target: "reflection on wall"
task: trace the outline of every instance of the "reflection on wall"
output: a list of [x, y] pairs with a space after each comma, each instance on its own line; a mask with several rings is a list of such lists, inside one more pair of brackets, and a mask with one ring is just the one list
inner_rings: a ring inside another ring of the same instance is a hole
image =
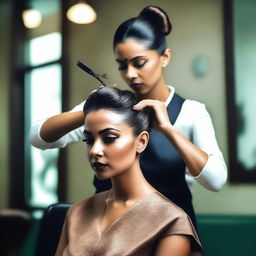
[[237, 108], [238, 119], [237, 144], [237, 156], [240, 163], [245, 169], [249, 171], [256, 167], [256, 120], [255, 116], [256, 108], [256, 37], [256, 0], [250, 0], [242, 1], [240, 0], [234, 0], [234, 29], [235, 27], [234, 36], [234, 47], [236, 59], [235, 60], [235, 79], [236, 83], [235, 87], [236, 95], [235, 99]]

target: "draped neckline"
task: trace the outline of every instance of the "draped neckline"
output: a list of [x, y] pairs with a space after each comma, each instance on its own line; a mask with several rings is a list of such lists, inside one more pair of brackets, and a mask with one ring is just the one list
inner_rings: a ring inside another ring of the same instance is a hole
[[117, 218], [104, 230], [102, 230], [102, 226], [104, 217], [106, 212], [107, 203], [106, 202], [109, 194], [109, 190], [107, 191], [106, 191], [104, 196], [100, 199], [104, 201], [99, 205], [102, 205], [101, 214], [100, 218], [99, 219], [99, 229], [100, 237], [102, 238], [106, 233], [110, 232], [112, 228], [113, 228], [127, 216], [133, 212], [133, 210], [140, 206], [145, 200], [152, 196], [156, 194], [159, 194], [159, 192], [155, 191], [153, 191], [148, 194], [144, 197], [136, 202], [121, 215]]

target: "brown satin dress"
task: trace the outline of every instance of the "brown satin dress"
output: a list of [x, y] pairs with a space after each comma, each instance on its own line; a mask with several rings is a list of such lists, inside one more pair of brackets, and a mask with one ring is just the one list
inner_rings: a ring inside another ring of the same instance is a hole
[[153, 256], [157, 241], [167, 236], [180, 234], [190, 236], [192, 241], [191, 256], [196, 256], [203, 255], [201, 244], [191, 221], [184, 211], [173, 203], [157, 192], [153, 192], [138, 202], [124, 214], [111, 224], [111, 226], [103, 232], [101, 232], [101, 222], [103, 218], [105, 209], [105, 203], [108, 192], [102, 192], [73, 205], [68, 212], [66, 217], [62, 232], [62, 237], [60, 244], [64, 249], [63, 256], [87, 256], [91, 255], [96, 256]]

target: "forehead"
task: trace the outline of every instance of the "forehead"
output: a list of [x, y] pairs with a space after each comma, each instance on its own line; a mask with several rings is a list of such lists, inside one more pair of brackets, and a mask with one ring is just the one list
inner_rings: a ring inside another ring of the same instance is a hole
[[85, 118], [84, 126], [86, 130], [92, 132], [92, 133], [96, 132], [96, 133], [104, 129], [109, 128], [115, 128], [121, 131], [124, 130], [132, 130], [132, 128], [124, 121], [124, 117], [123, 114], [117, 113], [110, 110], [105, 109], [102, 109], [98, 110], [92, 111], [87, 114]]
[[141, 42], [133, 39], [128, 39], [121, 43], [118, 43], [115, 48], [115, 54], [117, 57], [122, 59], [125, 58], [129, 59], [139, 55], [144, 55], [149, 53], [153, 50], [148, 50], [147, 45], [145, 42]]

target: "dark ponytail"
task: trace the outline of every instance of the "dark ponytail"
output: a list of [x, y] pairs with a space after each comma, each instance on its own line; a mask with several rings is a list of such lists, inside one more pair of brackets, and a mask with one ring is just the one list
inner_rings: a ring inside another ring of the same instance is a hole
[[169, 20], [168, 16], [164, 10], [156, 6], [151, 5], [144, 8], [136, 18], [129, 19], [121, 24], [117, 29], [114, 36], [113, 45], [113, 49], [115, 49], [116, 45], [123, 42], [128, 39], [132, 39], [146, 43], [147, 49], [152, 50], [157, 50], [161, 56], [166, 49], [167, 45], [165, 37], [171, 32], [172, 26]]

